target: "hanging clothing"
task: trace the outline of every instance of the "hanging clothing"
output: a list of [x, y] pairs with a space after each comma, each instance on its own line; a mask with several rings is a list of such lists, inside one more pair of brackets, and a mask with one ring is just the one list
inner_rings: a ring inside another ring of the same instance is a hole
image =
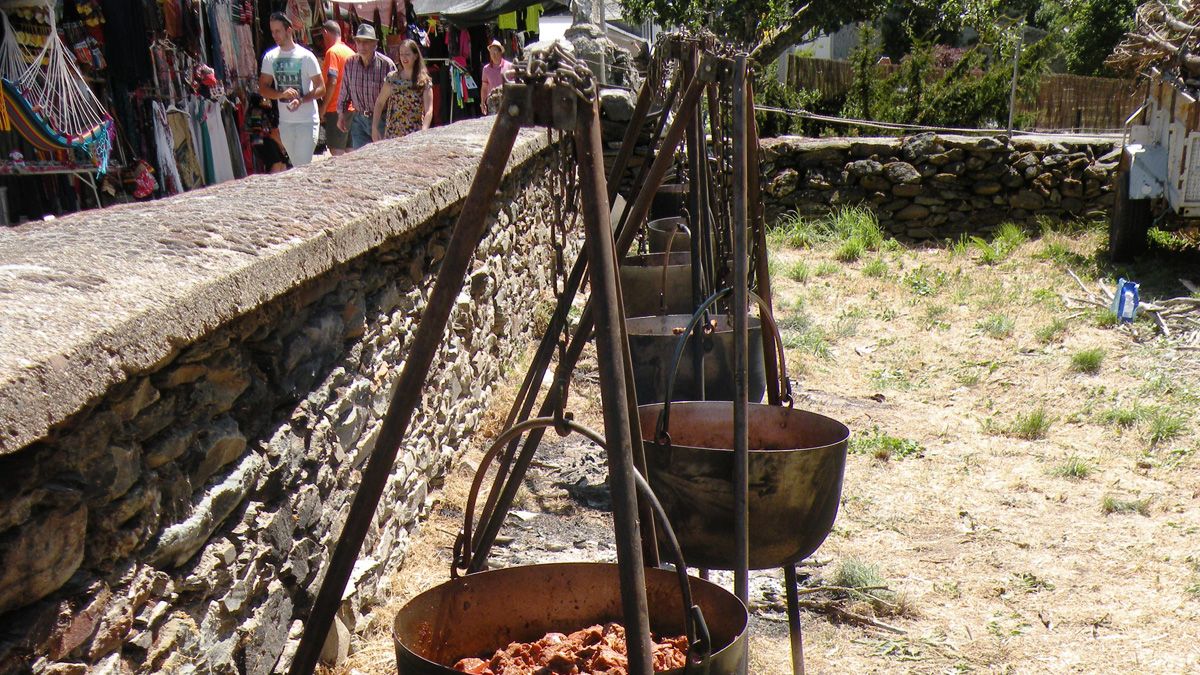
[[162, 181], [162, 191], [168, 195], [174, 195], [183, 192], [183, 187], [181, 181], [174, 154], [174, 143], [171, 130], [168, 123], [166, 111], [158, 101], [151, 101], [152, 112], [156, 150], [156, 159]]
[[529, 6], [525, 9], [525, 31], [531, 33], [540, 33], [540, 16], [545, 12], [543, 7], [540, 3], [536, 3]]
[[500, 14], [497, 20], [497, 25], [500, 30], [517, 30], [517, 13], [514, 11], [509, 13]]
[[184, 190], [191, 190], [204, 186], [204, 179], [203, 172], [200, 166], [193, 138], [193, 132], [188, 114], [178, 109], [167, 109], [167, 120], [174, 144], [174, 154], [181, 184]]
[[246, 177], [247, 173], [238, 130], [231, 105], [224, 105], [222, 109], [221, 116], [227, 140], [233, 175], [238, 179]]
[[213, 180], [215, 184], [235, 179], [229, 143], [223, 122], [220, 105], [212, 101], [203, 101], [204, 113], [203, 125], [209, 139], [209, 144], [213, 169]]
[[382, 122], [384, 138], [393, 138], [403, 136], [421, 130], [423, 123], [423, 97], [426, 91], [431, 91], [432, 83], [428, 81], [422, 85], [407, 80], [397, 73], [388, 77], [385, 82], [392, 88], [386, 103]]

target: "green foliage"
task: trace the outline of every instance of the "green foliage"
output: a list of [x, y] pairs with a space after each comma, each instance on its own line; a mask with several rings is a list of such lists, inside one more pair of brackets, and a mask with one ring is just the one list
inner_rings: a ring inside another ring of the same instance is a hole
[[800, 283], [805, 283], [808, 279], [810, 275], [810, 270], [808, 265], [803, 261], [797, 261], [789, 265], [785, 273], [787, 277], [793, 281]]
[[1148, 433], [1150, 445], [1154, 447], [1165, 441], [1176, 438], [1186, 430], [1186, 419], [1166, 411], [1156, 411], [1148, 421]]
[[1043, 1], [1037, 16], [1047, 27], [1058, 42], [1069, 73], [1090, 76], [1110, 76], [1114, 73], [1104, 65], [1104, 60], [1111, 54], [1127, 30], [1132, 29], [1134, 12], [1139, 0], [1071, 0], [1066, 2]]
[[1003, 339], [1012, 335], [1015, 325], [1015, 321], [1011, 318], [1003, 315], [995, 314], [979, 321], [976, 325], [984, 334], [995, 339]]
[[1149, 417], [1156, 412], [1153, 408], [1147, 407], [1136, 404], [1132, 406], [1118, 407], [1107, 410], [1100, 415], [1100, 418], [1103, 423], [1113, 425], [1122, 428], [1131, 428], [1138, 422]]
[[838, 243], [854, 247], [856, 255], [841, 259], [845, 261], [857, 260], [865, 251], [877, 251], [883, 246], [885, 235], [873, 210], [865, 207], [842, 207], [819, 218], [807, 218], [794, 213], [789, 215], [771, 231], [770, 237], [774, 242], [793, 248], [810, 248], [821, 243]]
[[886, 276], [888, 271], [887, 263], [880, 257], [872, 260], [863, 266], [862, 271], [864, 276], [875, 278], [882, 278]]
[[[959, 61], [944, 69], [935, 68], [933, 43], [916, 41], [911, 51], [891, 74], [877, 63], [884, 53], [873, 29], [863, 31], [862, 41], [850, 58], [854, 74], [843, 112], [846, 116], [889, 122], [981, 128], [999, 128], [1007, 124], [1012, 74], [1012, 58], [1017, 47], [1014, 30], [1008, 35], [997, 35], [967, 51]], [[1018, 100], [1029, 101], [1036, 96], [1041, 75], [1047, 71], [1054, 47], [1052, 39], [1045, 39], [1023, 48], [1017, 80]], [[1019, 127], [1022, 119], [1013, 120]]]
[[919, 296], [932, 296], [937, 294], [945, 284], [948, 278], [944, 271], [927, 267], [922, 264], [906, 273], [903, 279], [903, 283], [910, 291]]
[[626, 18], [637, 22], [652, 20], [665, 27], [708, 28], [723, 39], [736, 44], [752, 45], [770, 33], [784, 29], [794, 22], [802, 35], [812, 29], [834, 30], [848, 22], [871, 18], [879, 12], [878, 3], [873, 0], [817, 0], [811, 3], [800, 0], [728, 0], [714, 3], [708, 0], [619, 0]]
[[1059, 318], [1055, 318], [1051, 323], [1036, 330], [1035, 335], [1036, 339], [1043, 344], [1048, 344], [1061, 340], [1068, 327], [1067, 322]]
[[1090, 463], [1086, 460], [1072, 454], [1065, 462], [1055, 467], [1051, 472], [1051, 475], [1058, 477], [1081, 480], [1086, 479], [1091, 473], [1093, 469]]
[[1027, 413], [1018, 414], [1008, 431], [1008, 435], [1027, 440], [1038, 440], [1044, 438], [1053, 421], [1042, 406]]
[[1087, 374], [1095, 374], [1099, 372], [1102, 363], [1106, 352], [1100, 348], [1094, 348], [1077, 352], [1072, 356], [1071, 363], [1071, 369], [1074, 371]]
[[893, 458], [900, 459], [911, 457], [922, 457], [924, 453], [924, 447], [916, 440], [895, 437], [883, 432], [876, 425], [869, 434], [855, 436], [851, 439], [849, 448], [852, 453], [867, 454], [880, 461], [887, 461]]
[[1128, 500], [1124, 499], [1120, 499], [1110, 495], [1106, 495], [1103, 499], [1101, 509], [1104, 514], [1109, 515], [1116, 513], [1136, 513], [1145, 516], [1150, 516], [1150, 498]]
[[[754, 82], [754, 96], [757, 105], [788, 110], [805, 110], [815, 112], [836, 112], [836, 108], [831, 108], [829, 102], [823, 101], [819, 91], [807, 89], [796, 90], [779, 81], [777, 64], [773, 62], [756, 74]], [[772, 111], [757, 110], [755, 114], [759, 138], [766, 138], [787, 135], [798, 135], [815, 134], [818, 128], [808, 124], [806, 120], [796, 116]]]

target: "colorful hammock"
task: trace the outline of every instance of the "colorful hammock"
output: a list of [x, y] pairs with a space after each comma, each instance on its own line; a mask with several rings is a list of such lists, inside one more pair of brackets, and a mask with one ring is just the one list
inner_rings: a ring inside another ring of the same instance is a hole
[[41, 114], [32, 108], [18, 86], [7, 79], [2, 79], [2, 105], [0, 109], [0, 130], [17, 132], [37, 149], [48, 152], [79, 151], [85, 154], [96, 167], [98, 175], [106, 174], [112, 146], [113, 124], [111, 118], [107, 117], [89, 131], [77, 136], [67, 136], [55, 130]]

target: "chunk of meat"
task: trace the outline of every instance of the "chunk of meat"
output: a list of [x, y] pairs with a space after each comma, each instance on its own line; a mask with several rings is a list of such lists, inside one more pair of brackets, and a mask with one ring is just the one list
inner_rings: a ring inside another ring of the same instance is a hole
[[[498, 650], [487, 660], [471, 657], [462, 659], [455, 664], [455, 670], [476, 675], [628, 675], [628, 661], [625, 628], [616, 622], [603, 625], [594, 625], [567, 634], [551, 632], [535, 642], [512, 643]], [[657, 639], [653, 646], [654, 671], [661, 672], [686, 665], [687, 638], [682, 636]]]

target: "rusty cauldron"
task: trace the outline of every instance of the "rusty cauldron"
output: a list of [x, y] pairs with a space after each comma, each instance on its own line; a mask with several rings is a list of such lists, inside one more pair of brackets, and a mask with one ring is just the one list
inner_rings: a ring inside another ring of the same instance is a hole
[[691, 255], [687, 251], [628, 256], [622, 261], [619, 272], [626, 317], [649, 316], [659, 314], [679, 314], [692, 313], [692, 288]]
[[[513, 642], [536, 641], [549, 632], [569, 632], [598, 623], [623, 622], [617, 565], [610, 563], [555, 563], [507, 568], [476, 573], [441, 584], [415, 597], [396, 616], [393, 635], [399, 675], [457, 675], [452, 665], [465, 656], [485, 657]], [[747, 610], [736, 597], [715, 584], [689, 577], [693, 600], [703, 611], [713, 645], [707, 671], [713, 675], [733, 675], [746, 646]], [[647, 567], [645, 577], [651, 631], [657, 635], [685, 635], [683, 602], [676, 572]], [[683, 675], [684, 667], [665, 672], [675, 675]]]
[[646, 239], [649, 253], [664, 253], [669, 249], [673, 252], [691, 252], [691, 232], [688, 226], [687, 218], [680, 216], [652, 220], [647, 223]]
[[[395, 617], [393, 636], [399, 675], [453, 675], [452, 665], [463, 657], [486, 657], [511, 643], [536, 641], [549, 632], [569, 632], [600, 623], [624, 621], [618, 565], [607, 563], [559, 563], [524, 566], [480, 572], [458, 578], [457, 570], [469, 569], [474, 510], [481, 484], [490, 466], [509, 442], [529, 430], [552, 426], [561, 433], [577, 432], [604, 448], [604, 438], [569, 418], [557, 416], [549, 418], [534, 418], [514, 425], [495, 439], [479, 464], [464, 512], [464, 525], [457, 540], [451, 580], [424, 592], [407, 603]], [[746, 650], [747, 609], [735, 595], [711, 583], [686, 575], [687, 565], [665, 512], [643, 476], [633, 473], [639, 495], [647, 500], [660, 527], [662, 546], [676, 566], [674, 570], [647, 568], [643, 571], [651, 632], [661, 636], [687, 635], [689, 665], [664, 672], [676, 675], [697, 673], [734, 675]]]
[[[785, 407], [751, 403], [748, 408], [749, 466], [749, 564], [752, 569], [776, 568], [796, 563], [811, 555], [823, 542], [833, 526], [839, 504], [849, 436], [849, 428], [834, 419], [791, 407], [791, 395], [782, 345], [767, 304], [755, 294], [750, 294], [775, 335]], [[689, 401], [672, 403], [675, 374], [685, 346], [681, 338], [674, 355], [665, 403], [639, 405], [638, 414], [643, 437], [649, 483], [664, 509], [688, 563], [704, 569], [734, 569], [734, 403], [721, 401]], [[731, 290], [726, 288], [706, 300], [693, 316], [686, 333], [690, 333], [707, 308]]]
[[[626, 321], [637, 399], [641, 403], [657, 403], [665, 400], [673, 354], [691, 317], [685, 314], [631, 318]], [[710, 320], [700, 344], [704, 354], [704, 400], [733, 400], [735, 394], [733, 373], [734, 351], [732, 318], [727, 315], [710, 315]], [[749, 317], [748, 383], [750, 401], [760, 401], [766, 392], [766, 378], [762, 336], [762, 323], [757, 317]], [[694, 362], [696, 340], [688, 340], [674, 384], [674, 400], [695, 400], [701, 398]]]

